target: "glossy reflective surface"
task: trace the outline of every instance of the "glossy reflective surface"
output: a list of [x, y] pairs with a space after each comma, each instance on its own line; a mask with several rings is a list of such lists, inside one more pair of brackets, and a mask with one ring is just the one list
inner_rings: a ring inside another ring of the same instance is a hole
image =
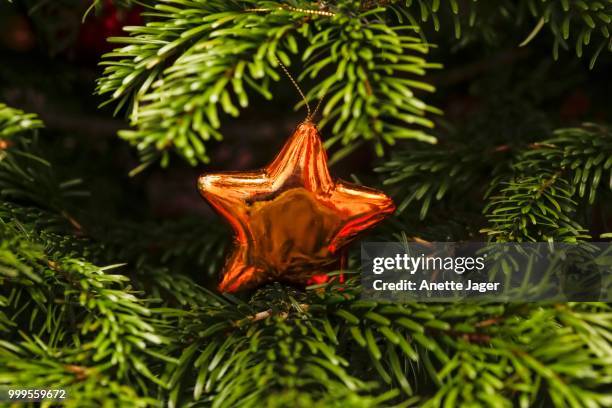
[[300, 125], [271, 164], [260, 170], [249, 172], [228, 172], [202, 175], [198, 182], [199, 191], [218, 213], [229, 222], [235, 233], [234, 247], [226, 262], [219, 287], [222, 292], [232, 292], [252, 288], [271, 281], [282, 281], [304, 285], [312, 276], [339, 266], [339, 250], [345, 246], [360, 232], [378, 223], [395, 209], [392, 200], [382, 192], [331, 178], [327, 165], [327, 157], [317, 129], [313, 123], [305, 122]]

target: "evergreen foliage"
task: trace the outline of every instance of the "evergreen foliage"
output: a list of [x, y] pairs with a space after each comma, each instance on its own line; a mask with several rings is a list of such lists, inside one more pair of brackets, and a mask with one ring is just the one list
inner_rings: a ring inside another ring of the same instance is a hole
[[[440, 1], [366, 2], [347, 0], [325, 3], [318, 8], [308, 1], [285, 2], [263, 1], [166, 1], [148, 3], [147, 13], [151, 21], [142, 27], [126, 27], [131, 36], [110, 39], [125, 46], [108, 54], [102, 63], [106, 68], [98, 86], [98, 93], [117, 103], [117, 110], [125, 107], [134, 129], [119, 133], [142, 152], [145, 165], [161, 155], [165, 165], [168, 161], [167, 149], [172, 148], [191, 163], [208, 162], [206, 143], [209, 139], [221, 139], [220, 127], [223, 116], [237, 117], [242, 109], [249, 105], [250, 95], [254, 93], [272, 100], [271, 83], [280, 79], [277, 57], [288, 67], [294, 59], [300, 59], [302, 78], [317, 79], [307, 96], [312, 101], [326, 97], [321, 125], [332, 124], [328, 146], [340, 141], [346, 148], [337, 153], [341, 157], [359, 146], [360, 139], [371, 141], [379, 155], [383, 154], [384, 146], [406, 138], [435, 142], [435, 138], [422, 129], [434, 126], [425, 113], [441, 113], [438, 109], [427, 105], [414, 93], [423, 90], [430, 92], [436, 88], [417, 77], [440, 65], [425, 60], [420, 54], [427, 54], [431, 45], [418, 33], [422, 31], [414, 14], [418, 12], [423, 23], [431, 17], [437, 30], [440, 25], [437, 15], [442, 12]], [[538, 2], [529, 0], [518, 5], [506, 1], [494, 9], [505, 18], [516, 18], [527, 11], [540, 19], [528, 41], [547, 23], [555, 36], [554, 47], [556, 57], [560, 46], [567, 48], [572, 19], [577, 20], [576, 53], [581, 57], [583, 46], [589, 44], [592, 36], [603, 37], [592, 61], [605, 49], [612, 50], [612, 41], [609, 32], [612, 22], [612, 4], [574, 2], [569, 0]], [[460, 34], [459, 5], [455, 0], [448, 2], [455, 19], [456, 33]], [[480, 24], [473, 4], [469, 17], [469, 25]]]
[[[495, 179], [491, 188], [499, 190], [494, 192], [485, 211], [491, 225], [487, 233], [502, 241], [563, 241], [574, 242], [578, 239], [589, 239], [583, 227], [574, 221], [577, 208], [577, 201], [588, 196], [588, 204], [593, 205], [600, 186], [606, 191], [612, 190], [612, 138], [608, 129], [598, 127], [588, 126], [581, 129], [561, 129], [555, 132], [553, 138], [529, 146], [529, 150], [523, 152], [513, 166], [514, 174], [508, 178]], [[600, 185], [603, 177], [607, 182], [605, 186]]]
[[[277, 58], [290, 67], [291, 56], [299, 53], [305, 64], [301, 75], [319, 79], [308, 95], [312, 101], [329, 93], [324, 109], [322, 125], [332, 120], [334, 137], [347, 145], [355, 135], [374, 140], [379, 154], [383, 153], [383, 143], [393, 143], [396, 138], [415, 138], [433, 140], [421, 131], [410, 130], [400, 124], [417, 124], [428, 127], [433, 125], [423, 116], [428, 107], [414, 95], [413, 89], [434, 89], [421, 81], [397, 78], [397, 74], [405, 72], [422, 75], [430, 65], [413, 53], [427, 53], [428, 46], [414, 33], [414, 27], [397, 24], [393, 26], [385, 23], [387, 11], [383, 8], [362, 10], [356, 2], [339, 2], [338, 11], [324, 11], [319, 14], [306, 2], [284, 7], [284, 2], [198, 2], [170, 1], [152, 6], [151, 21], [144, 27], [127, 28], [133, 36], [110, 39], [126, 46], [108, 54], [103, 64], [108, 65], [98, 87], [99, 94], [110, 94], [120, 107], [127, 104], [131, 122], [138, 130], [123, 131], [121, 135], [144, 151], [146, 161], [154, 151], [162, 151], [171, 145], [189, 162], [208, 161], [204, 141], [213, 138], [220, 139], [220, 112], [237, 118], [241, 109], [249, 105], [249, 91], [257, 92], [267, 99], [272, 99], [270, 83], [281, 78]], [[323, 77], [324, 68], [331, 72]]]
[[[344, 271], [346, 281], [340, 284], [332, 272], [330, 282], [301, 289], [274, 283], [241, 296], [221, 295], [212, 290], [222, 259], [228, 232], [208, 220], [128, 221], [88, 212], [92, 199], [80, 176], [54, 160], [39, 133], [44, 124], [36, 117], [0, 103], [0, 388], [67, 388], [71, 407], [108, 406], [233, 407], [516, 406], [599, 407], [612, 406], [612, 312], [606, 303], [445, 304], [362, 301], [358, 271]], [[104, 56], [97, 91], [129, 117], [132, 128], [119, 134], [142, 152], [142, 169], [160, 158], [166, 166], [173, 151], [192, 164], [209, 161], [210, 139], [221, 140], [221, 124], [260, 100], [275, 97], [279, 82], [288, 87], [278, 61], [314, 84], [306, 94], [310, 102], [323, 98], [320, 124], [340, 159], [367, 141], [382, 158], [375, 174], [396, 198], [400, 212], [377, 233], [385, 239], [475, 239], [495, 241], [585, 241], [611, 238], [607, 223], [612, 201], [612, 130], [604, 125], [544, 126], [546, 114], [509, 98], [495, 97], [511, 114], [510, 122], [536, 123], [518, 137], [489, 131], [498, 117], [448, 131], [432, 128], [444, 114], [428, 102], [436, 88], [428, 70], [441, 66], [427, 59], [438, 34], [428, 31], [430, 19], [435, 31], [460, 37], [458, 44], [492, 39], [494, 21], [515, 21], [527, 45], [546, 27], [553, 35], [544, 41], [554, 49], [574, 47], [579, 58], [585, 46], [592, 44], [591, 66], [611, 48], [612, 2], [562, 0], [480, 1], [313, 1], [131, 0], [145, 7], [146, 25], [126, 28], [128, 36], [110, 39], [122, 47]]]

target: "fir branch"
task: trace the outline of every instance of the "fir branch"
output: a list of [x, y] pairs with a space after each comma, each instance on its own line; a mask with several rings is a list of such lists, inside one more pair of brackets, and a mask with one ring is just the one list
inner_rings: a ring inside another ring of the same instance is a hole
[[[472, 405], [514, 406], [533, 402], [536, 396], [556, 406], [581, 405], [606, 406], [611, 396], [605, 391], [610, 383], [610, 366], [600, 358], [610, 352], [612, 342], [607, 329], [610, 323], [609, 307], [604, 304], [531, 305], [471, 304], [456, 305], [434, 304], [398, 304], [360, 300], [355, 299], [359, 292], [356, 280], [350, 279], [347, 285], [327, 285], [324, 293], [319, 292], [320, 301], [327, 305], [326, 311], [338, 317], [330, 320], [342, 349], [352, 354], [348, 359], [355, 364], [359, 357], [351, 350], [356, 346], [368, 351], [376, 378], [381, 382], [396, 385], [410, 396], [415, 388], [423, 394], [427, 388], [434, 391], [418, 405], [429, 407]], [[397, 356], [416, 363], [398, 366]], [[311, 306], [308, 310], [322, 310]], [[422, 380], [429, 377], [429, 384]]]
[[[195, 310], [184, 321], [182, 337], [188, 341], [180, 358], [167, 375], [172, 405], [188, 403], [189, 400], [205, 402], [214, 407], [232, 407], [240, 401], [241, 406], [262, 406], [276, 394], [303, 395], [306, 391], [316, 402], [320, 397], [326, 400], [335, 395], [354, 401], [354, 406], [362, 406], [376, 398], [364, 399], [358, 398], [358, 391], [366, 391], [371, 387], [346, 372], [348, 362], [336, 354], [334, 334], [326, 329], [326, 323], [320, 319], [309, 318], [308, 308], [300, 303], [304, 298], [304, 294], [275, 284], [256, 293], [248, 304], [234, 300], [221, 299], [219, 303]], [[381, 402], [386, 398], [379, 396]]]
[[334, 123], [331, 129], [332, 137], [325, 143], [328, 147], [338, 142], [347, 147], [336, 154], [341, 157], [359, 145], [359, 140], [372, 140], [378, 155], [383, 155], [385, 145], [393, 145], [399, 139], [413, 139], [433, 143], [437, 140], [422, 130], [412, 128], [433, 128], [433, 122], [423, 116], [428, 112], [441, 113], [436, 109], [429, 106], [415, 95], [415, 90], [434, 91], [434, 87], [413, 77], [424, 75], [427, 69], [436, 68], [438, 64], [429, 63], [417, 54], [427, 54], [430, 46], [414, 35], [419, 29], [415, 26], [394, 25], [386, 9], [381, 7], [363, 12], [350, 9], [332, 19], [318, 22], [318, 29], [309, 36], [310, 45], [303, 54], [305, 67], [300, 78], [316, 78], [318, 83], [307, 94], [308, 99], [328, 98], [323, 106], [321, 126]]
[[547, 241], [554, 240], [571, 242], [589, 238], [584, 228], [573, 220], [578, 207], [577, 201], [588, 193], [590, 205], [594, 202], [598, 190], [612, 190], [612, 184], [604, 185], [600, 183], [602, 177], [607, 173], [612, 177], [612, 159], [612, 140], [608, 128], [592, 125], [587, 125], [578, 129], [561, 129], [556, 131], [553, 138], [532, 144], [519, 158], [514, 165], [514, 174], [509, 177], [502, 177], [494, 179], [491, 184], [493, 192], [484, 211], [491, 226], [484, 230], [497, 241]]
[[0, 341], [0, 386], [6, 386], [14, 388], [27, 384], [29, 388], [66, 390], [65, 399], [57, 400], [63, 406], [73, 408], [103, 406], [111, 401], [117, 406], [147, 407], [160, 406], [155, 399], [139, 395], [134, 388], [122, 382], [116, 381], [97, 368], [84, 366], [80, 363], [76, 364], [70, 359], [65, 359], [65, 350], [42, 344], [39, 338], [25, 337], [21, 342], [17, 344]]
[[425, 218], [431, 205], [436, 201], [441, 201], [450, 193], [463, 194], [478, 186], [483, 174], [499, 166], [500, 161], [496, 160], [502, 151], [483, 152], [475, 149], [473, 145], [437, 146], [406, 149], [394, 154], [391, 159], [374, 170], [386, 176], [383, 182], [386, 185], [397, 186], [397, 195], [402, 197], [397, 211], [402, 212], [414, 201], [422, 202], [419, 216], [421, 220]]
[[[276, 56], [289, 65], [287, 51], [296, 52], [296, 27], [294, 20], [304, 17], [303, 13], [283, 9], [270, 13], [247, 12], [245, 8], [256, 8], [260, 3], [253, 1], [234, 2], [216, 1], [203, 3], [167, 0], [167, 5], [157, 5], [149, 14], [152, 20], [146, 27], [127, 27], [132, 37], [116, 38], [110, 40], [127, 45], [106, 56], [104, 77], [99, 80], [98, 94], [112, 93], [111, 99], [119, 102], [119, 107], [128, 104], [132, 124], [138, 126], [137, 130], [121, 132], [121, 135], [144, 151], [163, 151], [172, 145], [191, 163], [208, 160], [204, 142], [212, 138], [220, 139], [220, 111], [236, 117], [240, 109], [249, 105], [247, 89], [258, 92], [270, 100], [269, 79], [278, 79]], [[266, 6], [271, 2], [260, 2]]]
[[[56, 255], [67, 258], [86, 259], [100, 264], [117, 263], [126, 263], [134, 274], [135, 282], [139, 289], [145, 289], [158, 299], [164, 299], [166, 303], [199, 304], [198, 299], [203, 297], [198, 286], [185, 274], [193, 274], [195, 267], [204, 270], [206, 277], [212, 277], [221, 261], [226, 242], [224, 229], [211, 227], [210, 223], [201, 220], [183, 219], [176, 222], [157, 223], [147, 222], [140, 223], [112, 220], [97, 216], [92, 219], [79, 211], [78, 220], [70, 214], [76, 212], [76, 197], [87, 196], [88, 192], [80, 189], [80, 179], [62, 182], [51, 164], [40, 156], [36, 130], [43, 125], [36, 117], [4, 106], [0, 110], [1, 123], [0, 132], [11, 136], [11, 145], [4, 150], [0, 159], [0, 193], [6, 202], [0, 203], [0, 221], [10, 224], [19, 225], [20, 229], [36, 236], [48, 255]], [[169, 267], [174, 275], [174, 280], [168, 276]]]
[[[311, 2], [299, 2], [288, 8], [282, 2], [256, 1], [199, 3], [169, 0], [148, 13], [152, 20], [146, 27], [127, 27], [132, 36], [110, 39], [127, 46], [106, 55], [104, 76], [99, 81], [98, 94], [111, 94], [110, 100], [118, 102], [118, 109], [127, 104], [129, 117], [136, 130], [121, 132], [122, 136], [148, 155], [145, 163], [162, 153], [166, 164], [168, 148], [172, 147], [191, 163], [208, 160], [205, 142], [212, 138], [220, 139], [221, 113], [236, 117], [249, 103], [249, 93], [256, 92], [271, 100], [270, 81], [280, 80], [277, 57], [286, 65], [291, 65], [290, 55], [298, 53], [304, 38], [311, 45], [303, 51], [303, 76], [315, 77], [320, 71], [328, 76], [307, 94], [312, 99], [330, 91], [330, 98], [324, 108], [324, 123], [333, 119], [335, 123], [331, 143], [342, 140], [345, 145], [357, 138], [373, 139], [380, 153], [384, 142], [390, 143], [399, 138], [433, 139], [421, 131], [407, 129], [401, 125], [433, 126], [430, 121], [422, 117], [427, 110], [436, 111], [414, 96], [414, 89], [434, 89], [425, 83], [397, 76], [401, 74], [422, 75], [425, 69], [433, 66], [420, 57], [405, 55], [405, 51], [425, 53], [428, 48], [418, 37], [411, 37], [411, 27], [387, 25], [384, 8], [360, 13], [354, 2], [346, 0], [334, 5], [333, 11], [311, 12]], [[345, 108], [334, 108], [343, 97]]]
[[[446, 124], [446, 128], [439, 127], [436, 133], [440, 143], [433, 145], [411, 143], [393, 150], [390, 159], [385, 160], [374, 170], [381, 175], [383, 181], [398, 203], [398, 209], [403, 219], [410, 218], [412, 227], [431, 213], [427, 227], [448, 223], [448, 219], [466, 219], [465, 215], [480, 213], [483, 207], [483, 198], [491, 178], [508, 172], [516, 157], [532, 139], [533, 135], [549, 132], [548, 119], [536, 102], [558, 92], [558, 86], [553, 86], [545, 93], [533, 94], [534, 84], [542, 82], [549, 72], [548, 66], [540, 66], [525, 73], [517, 73], [525, 83], [517, 87], [514, 73], [506, 70], [495, 76], [477, 81], [472, 88], [477, 110], [461, 120], [459, 124]], [[416, 210], [415, 218], [406, 213], [407, 207]], [[471, 224], [481, 225], [483, 220], [472, 217]]]
[[477, 20], [477, 16], [481, 14], [486, 5], [477, 2], [477, 0], [462, 2], [455, 0], [447, 0], [443, 1], [439, 0], [412, 0], [402, 1], [395, 0], [388, 3], [396, 4], [396, 9], [400, 14], [405, 16], [413, 25], [419, 21], [423, 23], [432, 22], [435, 31], [439, 31], [443, 25], [442, 22], [449, 18], [452, 22], [453, 26], [454, 35], [456, 39], [461, 38], [464, 26], [467, 20], [470, 27], [474, 26]]
[[5, 201], [30, 206], [35, 206], [61, 214], [78, 229], [78, 222], [66, 211], [70, 207], [67, 202], [86, 193], [80, 189], [80, 179], [62, 180], [52, 168], [49, 162], [41, 157], [38, 147], [38, 136], [37, 131], [44, 126], [36, 115], [25, 113], [0, 104], [0, 136], [7, 139], [0, 139], [5, 146], [0, 152], [0, 195]]
[[588, 47], [594, 48], [589, 62], [592, 69], [602, 51], [612, 51], [612, 4], [609, 0], [603, 1], [559, 0], [540, 0], [500, 1], [493, 3], [475, 0], [462, 2], [455, 0], [443, 1], [439, 0], [410, 0], [406, 1], [391, 1], [383, 3], [392, 3], [399, 14], [404, 15], [411, 24], [416, 24], [419, 20], [423, 23], [432, 22], [435, 31], [439, 31], [446, 21], [452, 22], [456, 39], [465, 38], [466, 27], [486, 38], [496, 37], [495, 23], [506, 22], [520, 28], [527, 27], [529, 31], [525, 31], [521, 46], [526, 46], [546, 28], [553, 36], [552, 49], [554, 60], [558, 59], [560, 49], [569, 50], [573, 48], [580, 59], [585, 54], [584, 49]]
[[538, 22], [531, 37], [535, 36], [540, 25], [547, 24], [554, 37], [553, 50], [553, 56], [557, 60], [560, 46], [565, 49], [570, 49], [569, 40], [573, 41], [576, 55], [582, 57], [584, 48], [592, 43], [597, 47], [591, 58], [590, 66], [593, 67], [598, 56], [603, 50], [612, 51], [612, 38], [610, 34], [612, 27], [612, 1], [601, 2], [595, 1], [551, 0], [544, 1], [524, 0], [524, 4], [534, 18], [538, 18]]
[[[113, 275], [106, 272], [114, 267], [100, 268], [72, 256], [48, 255], [35, 231], [23, 231], [23, 225], [15, 225], [10, 221], [2, 220], [2, 266], [0, 279], [4, 281], [2, 293], [8, 299], [3, 312], [15, 323], [26, 324], [30, 331], [35, 329], [38, 336], [44, 336], [51, 344], [72, 343], [74, 334], [79, 333], [79, 339], [75, 349], [64, 357], [82, 361], [88, 358], [102, 366], [104, 362], [117, 369], [117, 378], [123, 378], [134, 369], [134, 360], [148, 345], [162, 344], [168, 341], [157, 334], [151, 320], [152, 312], [128, 289], [129, 278], [122, 275]], [[100, 319], [106, 322], [103, 326]]]
[[[231, 297], [193, 311], [181, 324], [182, 354], [166, 375], [170, 384], [173, 404], [188, 404], [190, 400], [221, 407], [230, 406], [239, 400], [245, 406], [280, 403], [290, 395], [305, 401], [320, 404], [333, 396], [342, 396], [347, 406], [386, 405], [403, 402], [407, 406], [418, 401], [419, 406], [436, 407], [474, 404], [504, 406], [532, 403], [536, 397], [556, 406], [587, 404], [604, 407], [611, 396], [605, 391], [610, 382], [609, 367], [602, 358], [612, 346], [607, 327], [610, 323], [609, 307], [603, 304], [514, 305], [465, 304], [461, 306], [440, 304], [398, 304], [360, 300], [358, 280], [349, 277], [348, 282], [325, 284], [304, 293], [277, 284], [258, 290], [246, 304]], [[357, 384], [362, 392], [368, 390], [375, 393], [357, 396], [353, 389]], [[360, 373], [358, 377], [350, 376], [344, 367], [350, 362], [351, 372]], [[384, 398], [376, 402], [374, 395]]]
[[546, 160], [552, 163], [556, 163], [564, 171], [575, 190], [574, 194], [581, 198], [587, 195], [589, 204], [594, 204], [598, 191], [612, 190], [612, 131], [604, 126], [592, 124], [586, 124], [581, 128], [562, 129], [555, 131], [552, 138], [532, 146], [534, 150], [526, 153], [526, 158], [541, 156]]
[[491, 227], [482, 230], [499, 242], [548, 241], [575, 242], [580, 239], [589, 238], [584, 228], [572, 220], [577, 208], [576, 203], [572, 198], [571, 187], [567, 181], [561, 177], [561, 172], [552, 172], [545, 168], [539, 168], [537, 173], [532, 173], [525, 175], [519, 175], [507, 181], [498, 179], [491, 185], [498, 185], [499, 193], [491, 195], [487, 206], [484, 211]]
[[42, 123], [35, 114], [26, 113], [18, 109], [11, 108], [0, 102], [0, 142], [2, 142], [0, 150], [5, 150], [14, 143], [14, 139], [18, 138], [22, 135], [43, 127]]

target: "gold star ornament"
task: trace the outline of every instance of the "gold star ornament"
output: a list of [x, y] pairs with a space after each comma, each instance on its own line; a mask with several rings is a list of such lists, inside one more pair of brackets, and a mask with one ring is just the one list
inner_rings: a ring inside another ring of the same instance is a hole
[[273, 161], [266, 167], [258, 171], [203, 174], [198, 181], [199, 191], [206, 201], [224, 218], [229, 222], [235, 233], [234, 245], [223, 269], [219, 290], [223, 292], [234, 292], [259, 286], [268, 282], [279, 281], [302, 285], [323, 272], [339, 268], [340, 250], [352, 241], [356, 235], [378, 223], [395, 210], [394, 202], [382, 192], [331, 178], [327, 164], [327, 158], [317, 127], [310, 121], [306, 121], [299, 126]]

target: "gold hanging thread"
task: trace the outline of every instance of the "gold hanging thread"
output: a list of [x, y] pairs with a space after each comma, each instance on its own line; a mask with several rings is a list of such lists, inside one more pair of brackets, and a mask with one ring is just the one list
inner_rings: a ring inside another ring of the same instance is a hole
[[247, 9], [244, 11], [253, 12], [267, 12], [279, 10], [284, 10], [304, 13], [305, 14], [317, 15], [331, 17], [335, 16], [335, 13], [327, 11], [307, 9], [298, 8], [289, 6], [280, 6], [276, 8], [257, 8]]

